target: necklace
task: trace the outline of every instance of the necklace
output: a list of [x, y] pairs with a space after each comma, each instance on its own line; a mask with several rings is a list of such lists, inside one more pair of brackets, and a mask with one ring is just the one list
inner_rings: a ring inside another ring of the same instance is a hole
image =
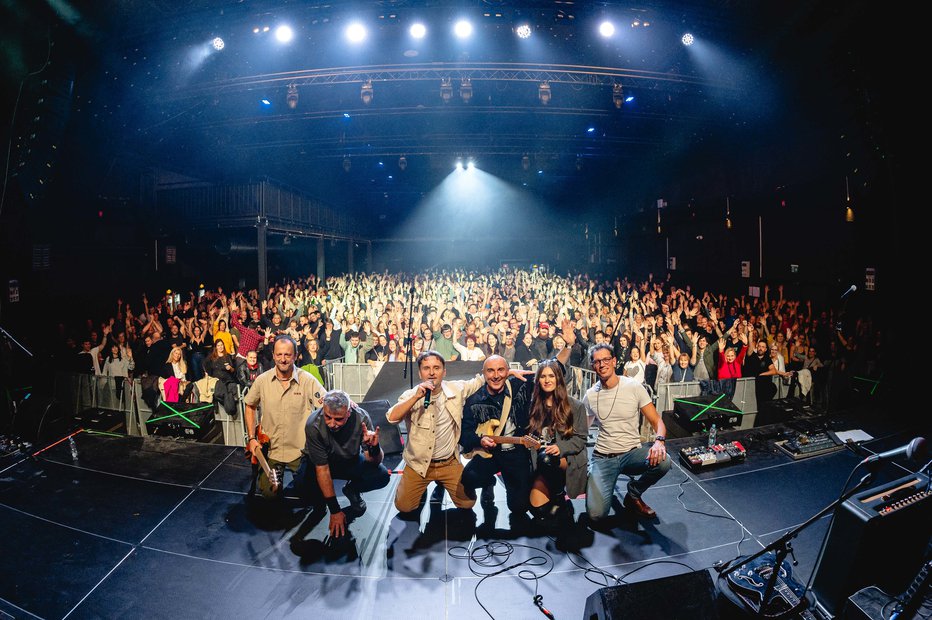
[[[615, 392], [609, 412], [605, 417], [602, 417], [600, 413], [599, 399], [598, 395], [596, 396], [595, 405], [595, 412], [597, 417], [600, 421], [606, 420], [612, 415], [617, 398], [620, 386], [620, 379], [619, 382], [614, 388]], [[606, 388], [600, 383], [599, 389], [597, 393], [600, 392]]]

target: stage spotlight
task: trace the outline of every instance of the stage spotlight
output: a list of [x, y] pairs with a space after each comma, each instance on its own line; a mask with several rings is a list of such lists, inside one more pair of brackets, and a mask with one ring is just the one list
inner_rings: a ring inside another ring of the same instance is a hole
[[634, 101], [635, 97], [633, 96], [629, 96], [625, 98], [625, 103], [630, 103]]
[[524, 23], [520, 25], [515, 28], [515, 32], [518, 37], [522, 39], [527, 39], [531, 36], [532, 32], [531, 28], [529, 24]]
[[426, 35], [426, 26], [421, 23], [415, 23], [410, 26], [409, 33], [411, 37], [417, 39], [423, 39]]
[[278, 41], [282, 43], [286, 43], [290, 42], [293, 38], [294, 34], [292, 28], [287, 25], [282, 25], [275, 29], [275, 36]]
[[286, 102], [289, 108], [293, 110], [296, 109], [298, 102], [299, 98], [297, 86], [293, 83], [288, 86], [286, 98]]
[[686, 46], [692, 46], [695, 41], [694, 36], [690, 33], [685, 33], [681, 39], [682, 44]]
[[449, 103], [452, 98], [453, 93], [452, 82], [452, 78], [442, 78], [440, 90], [440, 94], [441, 98], [444, 103]]
[[530, 166], [530, 159], [529, 157], [526, 153], [522, 158], [521, 162], [522, 168], [525, 171], [529, 170]]
[[612, 89], [612, 100], [614, 105], [616, 109], [620, 109], [624, 102], [622, 85], [619, 83], [614, 83]]
[[542, 105], [548, 105], [552, 97], [551, 88], [548, 82], [546, 81], [540, 83], [539, 88], [539, 98]]
[[463, 39], [467, 38], [473, 33], [473, 28], [472, 24], [468, 21], [464, 20], [460, 20], [455, 23], [454, 29], [454, 33], [458, 38]]
[[261, 104], [266, 107], [271, 106], [271, 101], [268, 99], [264, 98], [260, 100], [260, 102]]
[[398, 164], [399, 169], [402, 171], [406, 170], [408, 163], [406, 157], [403, 155], [399, 157]]
[[467, 169], [470, 170], [474, 170], [476, 166], [475, 167], [475, 163], [471, 158], [467, 163]]
[[220, 51], [224, 49], [225, 45], [224, 41], [221, 37], [217, 37], [212, 40], [212, 46], [216, 51]]
[[463, 164], [462, 159], [458, 158], [455, 162], [455, 169], [459, 171], [463, 171]]
[[600, 24], [599, 28], [599, 32], [602, 37], [607, 38], [612, 37], [615, 32], [615, 28], [613, 24], [609, 21], [605, 21]]
[[595, 127], [590, 127], [585, 131], [590, 134], [594, 134], [595, 130]]
[[362, 102], [366, 105], [370, 105], [374, 95], [373, 88], [371, 80], [368, 80], [362, 85], [360, 94]]
[[342, 162], [342, 166], [345, 172], [350, 172], [352, 164], [350, 159], [347, 155]]
[[354, 22], [347, 27], [345, 33], [346, 38], [352, 43], [361, 43], [366, 37], [367, 33], [365, 27], [361, 24], [357, 22]]
[[473, 91], [470, 78], [463, 78], [461, 82], [460, 91], [460, 95], [464, 103], [469, 103], [473, 95]]

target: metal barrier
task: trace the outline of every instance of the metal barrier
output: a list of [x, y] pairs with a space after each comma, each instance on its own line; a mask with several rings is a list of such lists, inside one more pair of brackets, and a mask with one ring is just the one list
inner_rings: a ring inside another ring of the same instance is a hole
[[90, 409], [100, 409], [123, 412], [127, 429], [130, 434], [138, 434], [139, 424], [135, 406], [136, 395], [140, 392], [138, 380], [132, 381], [124, 377], [97, 376], [83, 373], [56, 373], [53, 388], [53, 395], [63, 406], [64, 410], [77, 414]]
[[330, 369], [331, 389], [339, 389], [345, 391], [355, 402], [363, 402], [365, 396], [382, 366], [373, 367], [368, 364], [357, 364], [335, 363], [324, 366]]

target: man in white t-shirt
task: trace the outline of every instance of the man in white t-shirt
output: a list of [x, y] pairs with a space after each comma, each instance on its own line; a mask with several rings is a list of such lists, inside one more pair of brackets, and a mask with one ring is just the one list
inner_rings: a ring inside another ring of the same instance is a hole
[[[611, 345], [597, 344], [589, 352], [590, 362], [600, 381], [587, 390], [585, 401], [591, 427], [594, 418], [598, 420], [599, 428], [598, 436], [589, 467], [586, 502], [589, 519], [593, 524], [608, 515], [617, 479], [620, 474], [632, 476], [622, 505], [642, 516], [653, 518], [657, 514], [642, 499], [642, 494], [669, 471], [672, 463], [665, 450], [665, 425], [642, 384], [632, 378], [615, 375], [615, 357]], [[655, 441], [649, 445], [641, 445], [639, 429], [639, 412], [645, 416], [656, 433]]]

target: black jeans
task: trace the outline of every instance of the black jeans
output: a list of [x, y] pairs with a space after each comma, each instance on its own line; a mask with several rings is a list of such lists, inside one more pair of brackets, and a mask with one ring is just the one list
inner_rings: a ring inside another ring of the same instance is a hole
[[[351, 485], [352, 489], [359, 493], [375, 490], [387, 486], [390, 480], [390, 475], [384, 465], [369, 462], [360, 454], [356, 462], [343, 460], [336, 462], [330, 463], [330, 473], [333, 480], [339, 479], [348, 481], [345, 486]], [[295, 477], [298, 494], [312, 505], [323, 505], [324, 496], [317, 482], [315, 467], [305, 456]]]
[[493, 449], [491, 458], [474, 457], [466, 466], [462, 475], [463, 486], [469, 491], [493, 485], [495, 481], [494, 477], [497, 472], [501, 472], [506, 489], [507, 505], [513, 514], [524, 514], [529, 509], [529, 497], [532, 481], [532, 475], [529, 451], [523, 446], [516, 446], [512, 450]]

